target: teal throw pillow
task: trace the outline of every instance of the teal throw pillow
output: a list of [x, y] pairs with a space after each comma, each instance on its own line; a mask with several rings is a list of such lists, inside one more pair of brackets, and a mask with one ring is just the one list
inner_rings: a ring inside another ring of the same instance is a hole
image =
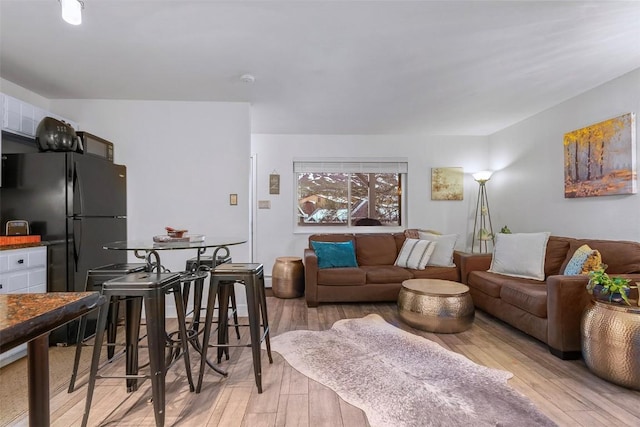
[[345, 267], [358, 267], [354, 247], [352, 241], [342, 242], [325, 242], [311, 241], [311, 244], [317, 256], [319, 269]]

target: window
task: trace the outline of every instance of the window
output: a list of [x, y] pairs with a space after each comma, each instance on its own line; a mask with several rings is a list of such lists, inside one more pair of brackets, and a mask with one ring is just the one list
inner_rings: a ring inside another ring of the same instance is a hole
[[401, 226], [403, 222], [403, 184], [406, 179], [407, 163], [395, 161], [294, 161], [294, 174], [296, 179], [297, 195], [296, 211], [299, 226], [349, 226], [366, 225]]

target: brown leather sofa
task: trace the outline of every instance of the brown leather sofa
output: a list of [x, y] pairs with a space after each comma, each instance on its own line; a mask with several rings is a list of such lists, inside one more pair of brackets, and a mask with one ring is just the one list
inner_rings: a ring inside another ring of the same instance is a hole
[[[591, 298], [585, 289], [589, 277], [585, 275], [569, 276], [562, 275], [567, 264], [577, 248], [585, 244], [601, 253], [603, 263], [608, 265], [606, 272], [611, 275], [629, 278], [636, 282], [640, 282], [640, 243], [628, 241], [596, 240], [579, 239], [551, 236], [547, 244], [544, 268], [545, 272], [545, 281], [541, 281], [519, 278], [488, 272], [491, 264], [491, 254], [461, 254], [459, 260], [461, 282], [469, 286], [475, 307], [492, 315], [547, 344], [551, 353], [563, 359], [578, 359], [581, 354], [581, 337], [580, 324], [583, 311]], [[632, 289], [632, 298], [638, 298], [637, 289]]]
[[[432, 278], [459, 281], [460, 274], [457, 259], [459, 254], [454, 251], [454, 267], [427, 266], [425, 270], [416, 270], [393, 266], [406, 237], [404, 233], [377, 233], [375, 234], [316, 234], [309, 236], [309, 247], [304, 252], [305, 278], [305, 292], [306, 302], [309, 307], [317, 307], [320, 302], [359, 302], [396, 301], [403, 281], [414, 278]], [[358, 267], [329, 268], [319, 269], [317, 257], [311, 245], [311, 241], [330, 242], [340, 242], [353, 241], [355, 249]]]

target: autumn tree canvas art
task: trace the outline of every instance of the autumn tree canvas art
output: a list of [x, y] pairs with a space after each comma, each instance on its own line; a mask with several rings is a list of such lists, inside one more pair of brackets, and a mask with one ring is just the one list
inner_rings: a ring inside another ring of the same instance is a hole
[[635, 113], [629, 113], [564, 134], [564, 166], [565, 198], [591, 197], [595, 196], [633, 194], [637, 193], [637, 183], [635, 141]]

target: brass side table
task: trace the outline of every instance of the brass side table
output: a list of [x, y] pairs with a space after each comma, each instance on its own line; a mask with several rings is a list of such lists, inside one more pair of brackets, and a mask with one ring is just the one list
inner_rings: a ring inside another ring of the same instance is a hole
[[272, 290], [275, 297], [282, 298], [296, 298], [304, 295], [304, 268], [301, 257], [278, 257], [275, 261], [272, 271]]
[[640, 307], [617, 304], [593, 300], [585, 310], [581, 322], [582, 346], [582, 354], [588, 368], [599, 377], [619, 385], [633, 389], [640, 390]]
[[466, 330], [472, 325], [475, 315], [475, 309], [467, 286], [460, 283], [437, 279], [411, 279], [403, 281], [397, 303], [399, 316], [404, 322], [417, 329], [438, 333], [458, 333]]

